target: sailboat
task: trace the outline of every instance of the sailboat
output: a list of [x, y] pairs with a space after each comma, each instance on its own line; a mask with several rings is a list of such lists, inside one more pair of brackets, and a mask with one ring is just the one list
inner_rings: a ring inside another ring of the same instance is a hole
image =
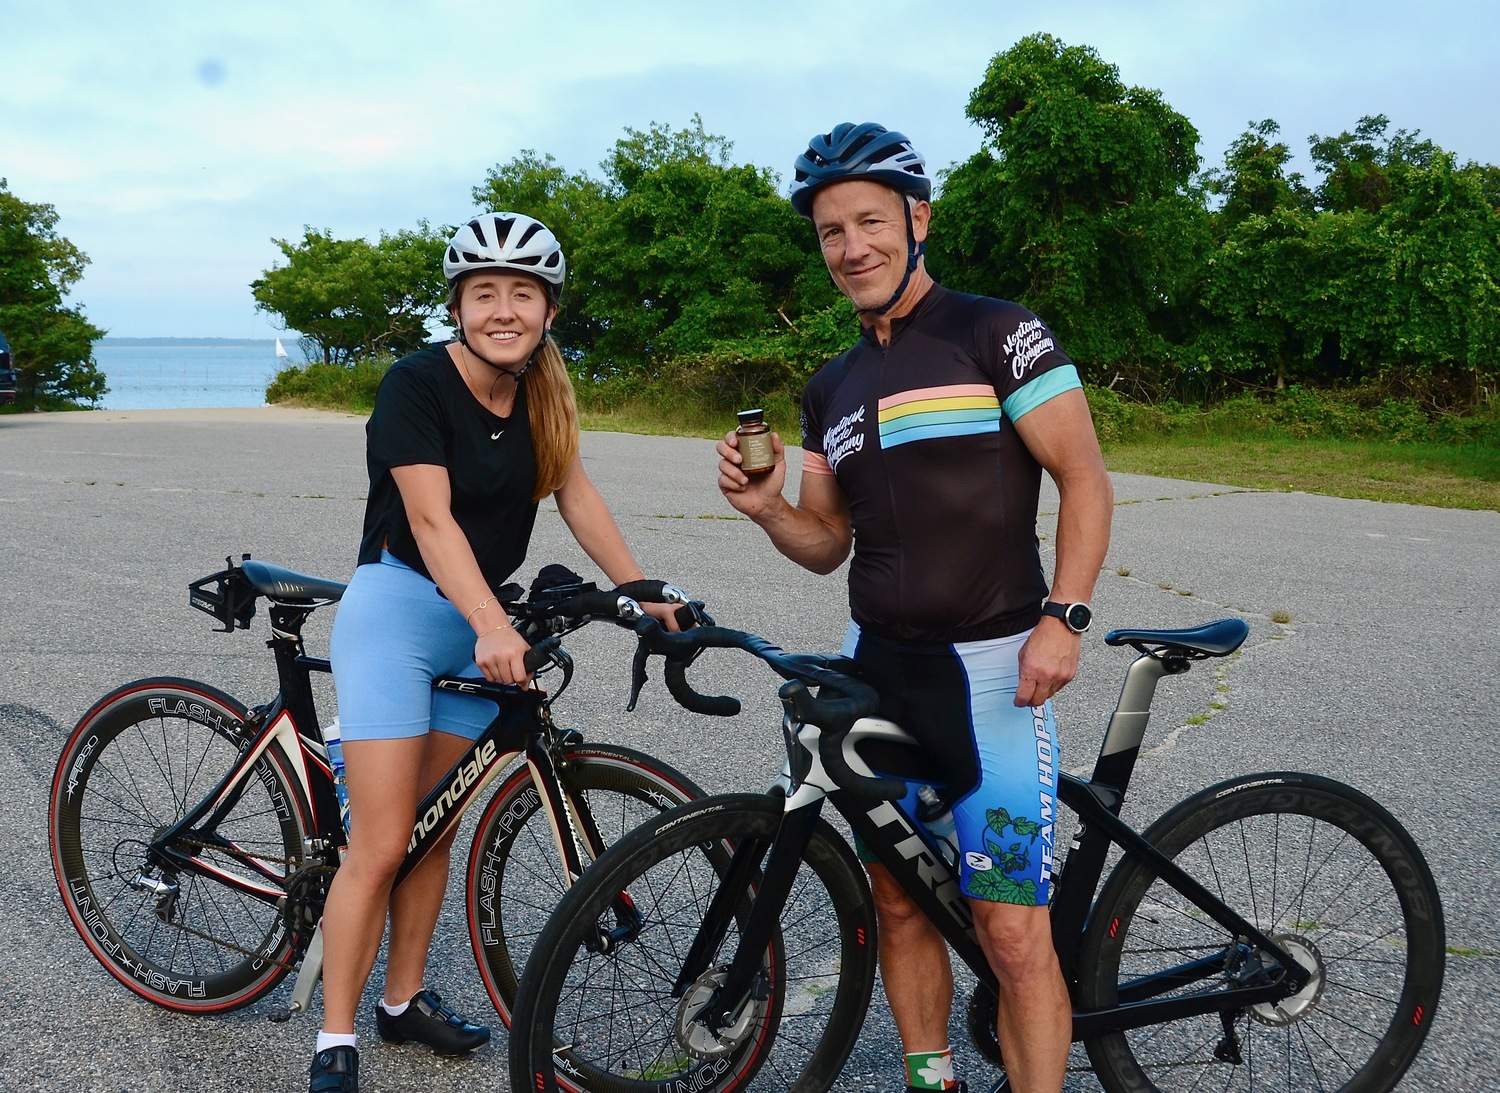
[[286, 358], [289, 356], [278, 336], [275, 340], [275, 356], [278, 358]]

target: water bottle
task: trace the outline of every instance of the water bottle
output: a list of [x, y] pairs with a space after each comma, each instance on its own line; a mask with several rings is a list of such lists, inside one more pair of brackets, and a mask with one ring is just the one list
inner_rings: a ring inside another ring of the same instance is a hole
[[918, 790], [918, 818], [933, 837], [944, 863], [951, 869], [955, 868], [958, 860], [958, 845], [955, 820], [951, 809], [933, 787], [923, 784]]
[[334, 787], [339, 807], [341, 821], [345, 831], [349, 831], [350, 813], [339, 720], [336, 716], [333, 721], [321, 729], [333, 774]]

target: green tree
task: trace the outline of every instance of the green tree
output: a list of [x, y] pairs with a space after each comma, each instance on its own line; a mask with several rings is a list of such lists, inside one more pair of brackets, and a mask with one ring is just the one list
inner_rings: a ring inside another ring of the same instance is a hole
[[1310, 155], [1324, 177], [1315, 195], [1319, 209], [1337, 213], [1360, 211], [1377, 213], [1399, 194], [1403, 177], [1411, 167], [1421, 171], [1430, 167], [1439, 151], [1431, 141], [1419, 139], [1420, 134], [1402, 129], [1386, 139], [1389, 120], [1384, 114], [1361, 117], [1352, 134], [1346, 131], [1337, 137], [1309, 137]]
[[10, 192], [6, 180], [0, 178], [0, 326], [12, 344], [14, 366], [19, 376], [18, 404], [38, 405], [53, 402], [97, 402], [108, 388], [92, 357], [93, 342], [105, 332], [87, 321], [80, 308], [64, 306], [64, 297], [81, 276], [88, 259], [74, 244], [56, 233], [57, 213], [52, 205], [27, 203]]
[[587, 307], [600, 332], [587, 365], [594, 374], [654, 382], [667, 378], [724, 399], [793, 386], [826, 357], [819, 312], [837, 313], [837, 298], [808, 227], [778, 192], [774, 174], [764, 169], [729, 163], [730, 143], [705, 132], [697, 115], [690, 127], [674, 132], [659, 124], [646, 131], [628, 129], [604, 164], [606, 203], [585, 231], [580, 262], [589, 285]]
[[1201, 293], [1203, 320], [1187, 357], [1193, 364], [1239, 383], [1281, 390], [1294, 383], [1325, 385], [1347, 381], [1376, 385], [1390, 393], [1416, 396], [1434, 410], [1476, 405], [1493, 377], [1500, 343], [1500, 223], [1492, 193], [1493, 174], [1472, 164], [1458, 169], [1451, 155], [1403, 130], [1386, 140], [1384, 116], [1363, 117], [1353, 133], [1309, 141], [1322, 181], [1313, 191], [1285, 172], [1290, 156], [1270, 120], [1253, 126], [1230, 146], [1224, 170], [1209, 173], [1208, 188], [1225, 199], [1215, 218], [1216, 247], [1205, 262]]
[[1204, 319], [1185, 357], [1204, 377], [1216, 377], [1206, 388], [1215, 392], [1225, 381], [1284, 390], [1289, 382], [1310, 377], [1333, 319], [1325, 298], [1329, 280], [1327, 234], [1334, 223], [1297, 208], [1279, 204], [1263, 212], [1248, 212], [1230, 224], [1221, 243], [1207, 259], [1201, 285]]
[[1069, 47], [1049, 35], [1035, 34], [993, 58], [965, 113], [985, 132], [985, 147], [969, 160], [943, 173], [929, 249], [934, 274], [952, 287], [1015, 299], [1045, 317], [1071, 355], [1100, 377], [1121, 373], [1147, 381], [1154, 364], [1171, 358], [1206, 237], [1207, 212], [1192, 179], [1198, 167], [1196, 129], [1155, 91], [1125, 86], [1116, 69], [1088, 47]]
[[441, 273], [442, 254], [449, 232], [432, 230], [425, 221], [414, 230], [381, 235], [377, 244], [362, 239], [338, 240], [329, 233], [306, 229], [302, 241], [275, 240], [287, 263], [270, 269], [250, 285], [258, 310], [275, 315], [285, 328], [301, 333], [309, 360], [315, 356], [330, 364], [346, 365], [385, 352], [400, 355], [417, 349], [427, 341], [426, 322], [443, 314], [445, 287]]
[[1299, 174], [1287, 173], [1292, 154], [1273, 119], [1253, 123], [1229, 145], [1223, 167], [1203, 173], [1204, 190], [1222, 201], [1211, 219], [1215, 247], [1206, 255], [1198, 284], [1201, 307], [1191, 344], [1183, 355], [1190, 369], [1202, 378], [1202, 391], [1217, 394], [1225, 383], [1282, 389], [1291, 381], [1312, 378], [1332, 317], [1321, 299], [1329, 277], [1327, 237], [1333, 226], [1314, 213], [1313, 195]]
[[1291, 159], [1289, 146], [1276, 139], [1281, 129], [1272, 118], [1255, 123], [1232, 143], [1226, 155], [1225, 167], [1204, 172], [1203, 185], [1207, 193], [1223, 199], [1214, 218], [1216, 236], [1221, 239], [1252, 215], [1268, 216], [1280, 209], [1313, 210], [1313, 196], [1298, 173], [1288, 174], [1286, 169]]
[[1500, 218], [1485, 187], [1485, 175], [1470, 168], [1457, 168], [1453, 155], [1434, 148], [1425, 166], [1406, 165], [1394, 172], [1393, 196], [1376, 213], [1354, 212], [1340, 217], [1347, 225], [1331, 295], [1337, 301], [1341, 355], [1359, 359], [1438, 409], [1479, 404], [1483, 389], [1500, 378]]

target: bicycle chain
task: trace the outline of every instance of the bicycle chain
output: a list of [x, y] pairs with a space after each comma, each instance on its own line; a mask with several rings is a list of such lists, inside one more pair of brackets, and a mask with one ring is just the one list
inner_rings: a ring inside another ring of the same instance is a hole
[[[251, 853], [241, 850], [238, 856], [271, 865], [279, 865], [288, 871], [289, 875], [307, 859], [301, 858], [278, 858], [262, 854]], [[173, 843], [198, 849], [215, 850], [225, 854], [224, 848], [220, 845], [186, 837], [180, 837], [173, 840]]]
[[[295, 935], [290, 959], [275, 960], [259, 950], [252, 950], [204, 932], [179, 921], [163, 923], [173, 928], [219, 947], [248, 957], [267, 960], [285, 969], [294, 970], [300, 962], [303, 947], [294, 940], [301, 931], [292, 926], [291, 917], [295, 911], [290, 894], [291, 885], [296, 877], [311, 870], [326, 870], [331, 874], [335, 868], [320, 864], [298, 869], [304, 859], [282, 858], [242, 851], [240, 856], [267, 865], [278, 865], [289, 871], [287, 879], [289, 894], [281, 916], [283, 924]], [[223, 852], [223, 846], [198, 839], [182, 837], [174, 841], [179, 845], [199, 850], [215, 850]]]
[[208, 934], [180, 922], [166, 924], [173, 928], [211, 943], [222, 948], [253, 958], [265, 960], [287, 970], [294, 970], [298, 967], [302, 954], [294, 948], [292, 952], [295, 959], [275, 959], [258, 950], [251, 950]]

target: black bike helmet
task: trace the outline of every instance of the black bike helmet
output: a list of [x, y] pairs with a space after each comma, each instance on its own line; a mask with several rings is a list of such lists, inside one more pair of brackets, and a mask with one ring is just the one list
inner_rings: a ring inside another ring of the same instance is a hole
[[924, 172], [925, 160], [904, 135], [872, 122], [858, 124], [846, 122], [836, 126], [830, 133], [814, 136], [806, 150], [795, 160], [790, 199], [796, 211], [805, 218], [812, 219], [812, 200], [819, 188], [834, 182], [861, 178], [877, 182], [923, 201], [931, 201], [932, 182]]

